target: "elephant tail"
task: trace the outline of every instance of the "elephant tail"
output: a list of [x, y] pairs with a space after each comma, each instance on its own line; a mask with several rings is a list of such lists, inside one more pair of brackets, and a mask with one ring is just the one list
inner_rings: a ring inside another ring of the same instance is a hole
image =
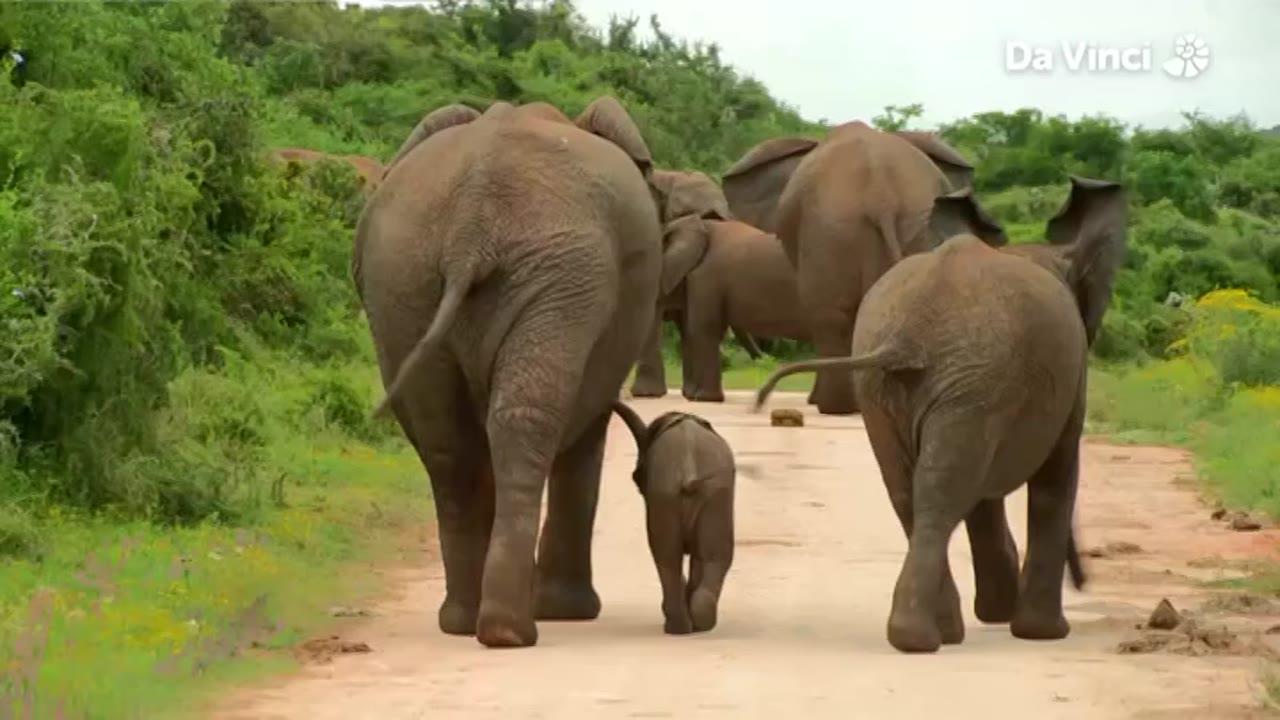
[[468, 268], [451, 280], [446, 278], [443, 296], [428, 330], [418, 341], [401, 363], [392, 381], [387, 388], [386, 395], [374, 412], [374, 417], [382, 417], [389, 411], [391, 403], [402, 391], [404, 384], [432, 349], [436, 347], [454, 324], [460, 307], [474, 283], [476, 274], [473, 268]]
[[885, 246], [886, 257], [889, 257], [889, 266], [895, 265], [903, 258], [903, 249], [899, 241], [894, 215], [890, 214], [881, 219], [879, 223], [879, 231]]
[[787, 376], [802, 372], [810, 372], [827, 369], [844, 369], [850, 371], [871, 368], [881, 368], [889, 370], [922, 369], [924, 364], [920, 359], [911, 356], [895, 345], [887, 345], [861, 356], [817, 359], [797, 362], [785, 365], [776, 370], [758, 391], [753, 410], [758, 412], [778, 383]]
[[642, 455], [644, 451], [644, 441], [647, 431], [647, 426], [634, 410], [620, 400], [615, 400], [612, 406], [612, 411], [622, 419], [633, 436], [639, 451]]
[[734, 335], [738, 341], [748, 353], [752, 360], [758, 360], [762, 355], [761, 351], [752, 336], [739, 328], [735, 326], [731, 328]]
[[1086, 578], [1079, 555], [1075, 537], [1074, 528], [1068, 538], [1067, 557], [1067, 564], [1070, 577], [1073, 586], [1077, 591], [1083, 589], [1086, 582]]

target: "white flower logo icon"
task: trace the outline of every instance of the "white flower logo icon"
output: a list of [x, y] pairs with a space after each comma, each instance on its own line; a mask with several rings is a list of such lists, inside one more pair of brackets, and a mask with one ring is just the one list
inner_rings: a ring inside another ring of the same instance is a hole
[[1174, 57], [1164, 62], [1162, 67], [1168, 75], [1178, 78], [1194, 78], [1204, 72], [1209, 66], [1210, 56], [1209, 48], [1204, 40], [1192, 33], [1176, 38], [1174, 46]]

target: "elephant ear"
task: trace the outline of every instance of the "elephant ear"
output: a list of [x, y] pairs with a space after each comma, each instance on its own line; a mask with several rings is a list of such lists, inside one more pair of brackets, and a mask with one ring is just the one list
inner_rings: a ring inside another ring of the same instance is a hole
[[957, 235], [970, 234], [976, 236], [991, 247], [1002, 247], [1009, 243], [1003, 227], [976, 202], [971, 190], [968, 188], [935, 198], [928, 224], [934, 247]]
[[651, 181], [661, 198], [662, 218], [665, 225], [685, 216], [694, 216], [706, 219], [728, 220], [732, 219], [726, 198], [719, 185], [708, 176], [700, 172], [654, 171]]
[[778, 231], [777, 206], [790, 178], [806, 156], [818, 146], [819, 140], [801, 137], [785, 137], [766, 141], [754, 147], [723, 174], [723, 191], [731, 211], [736, 218], [766, 232], [774, 233]]
[[700, 217], [688, 214], [667, 225], [664, 231], [662, 266], [660, 284], [660, 298], [665, 297], [674, 291], [691, 271], [700, 263], [707, 249], [709, 240], [709, 229]]
[[922, 152], [935, 164], [948, 180], [952, 190], [956, 190], [973, 186], [974, 167], [970, 163], [936, 133], [913, 131], [897, 131], [893, 134], [905, 140]]
[[638, 127], [625, 109], [618, 100], [610, 96], [602, 96], [591, 103], [575, 120], [575, 125], [581, 129], [610, 141], [627, 153], [647, 178], [652, 170], [652, 158], [650, 152]]
[[1067, 283], [1075, 295], [1085, 327], [1088, 342], [1092, 345], [1111, 297], [1116, 274], [1124, 259], [1126, 245], [1128, 204], [1126, 191], [1122, 185], [1112, 181], [1070, 176], [1071, 190], [1066, 203], [1046, 225], [1046, 238], [1050, 244], [1063, 249], [1067, 262]]
[[433, 135], [446, 129], [472, 122], [480, 117], [480, 112], [470, 107], [459, 104], [455, 104], [434, 110], [421, 120], [401, 146], [391, 161], [387, 163], [383, 172], [383, 178], [405, 156], [416, 146]]
[[818, 140], [800, 137], [784, 137], [765, 141], [752, 148], [723, 174], [724, 179], [745, 175], [773, 163], [797, 156], [805, 155], [819, 144]]

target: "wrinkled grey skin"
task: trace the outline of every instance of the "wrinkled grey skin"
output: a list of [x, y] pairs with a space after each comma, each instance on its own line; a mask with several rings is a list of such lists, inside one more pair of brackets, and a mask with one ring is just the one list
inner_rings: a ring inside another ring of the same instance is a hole
[[[702, 418], [681, 412], [667, 412], [647, 426], [629, 406], [615, 401], [614, 411], [624, 420], [638, 444], [638, 463], [633, 477], [645, 501], [649, 544], [662, 587], [665, 630], [669, 635], [709, 631], [716, 625], [719, 599], [726, 575], [732, 565], [734, 548], [734, 502], [735, 466], [732, 452], [726, 441]], [[684, 575], [684, 556], [690, 556], [688, 583]]]
[[[964, 638], [958, 594], [947, 563], [947, 540], [961, 520], [966, 523], [974, 560], [977, 616], [985, 622], [1010, 622], [1013, 635], [1027, 639], [1061, 639], [1071, 630], [1062, 611], [1063, 567], [1067, 562], [1077, 588], [1084, 583], [1072, 531], [1086, 393], [1087, 354], [1100, 326], [1125, 247], [1126, 198], [1121, 185], [1073, 177], [1071, 197], [1047, 227], [1047, 244], [1004, 247], [1004, 232], [963, 192], [939, 199], [932, 220], [936, 239], [948, 238], [932, 251], [905, 259], [884, 275], [864, 300], [848, 358], [797, 363], [779, 370], [759, 391], [757, 408], [783, 375], [823, 367], [853, 374], [863, 405], [864, 421], [891, 501], [909, 539], [908, 553], [895, 589], [887, 639], [898, 650], [929, 652]], [[1028, 484], [1027, 555], [1019, 578], [1017, 552], [1004, 515], [1004, 496]]]
[[732, 328], [738, 336], [809, 340], [808, 326], [801, 312], [795, 275], [777, 238], [738, 221], [687, 217], [669, 226], [665, 243], [671, 253], [684, 246], [696, 247], [702, 258], [671, 297], [679, 298], [673, 303], [681, 313], [684, 396], [691, 401], [720, 402], [724, 400], [720, 346], [727, 329]]
[[[664, 249], [674, 258], [678, 258], [679, 271], [670, 277], [670, 286], [662, 289], [658, 312], [640, 356], [631, 390], [633, 397], [661, 397], [666, 395], [667, 387], [661, 347], [663, 321], [673, 321], [680, 332], [682, 362], [686, 372], [682, 391], [684, 398], [692, 400], [706, 399], [690, 381], [685, 315], [686, 288], [683, 280], [700, 265], [705, 257], [707, 246], [705, 240], [683, 241], [679, 230], [693, 222], [732, 219], [720, 187], [704, 173], [656, 170], [650, 175], [650, 185], [664, 223]], [[754, 360], [761, 354], [752, 337], [739, 327], [731, 325], [735, 336]], [[717, 349], [724, 332], [716, 341]]]
[[[663, 261], [659, 219], [645, 177], [652, 164], [644, 141], [621, 105], [607, 97], [596, 101], [573, 122], [552, 106], [496, 104], [483, 113], [453, 105], [427, 115], [401, 151], [366, 206], [357, 229], [352, 271], [368, 318], [387, 395], [378, 412], [390, 409], [420, 456], [433, 486], [447, 586], [438, 621], [444, 633], [473, 634], [486, 646], [527, 646], [537, 642], [535, 619], [592, 619], [601, 607], [592, 583], [590, 548], [608, 416], [653, 318]], [[548, 515], [539, 541], [540, 502], [549, 477]]]
[[[934, 198], [968, 182], [973, 168], [935, 134], [909, 132], [885, 133], [857, 121], [834, 127], [822, 141], [783, 137], [760, 144], [725, 173], [724, 188], [733, 215], [764, 230], [776, 232], [797, 275], [800, 301], [818, 356], [841, 357], [848, 351], [860, 302], [880, 276], [904, 256], [927, 249], [926, 224]], [[851, 414], [859, 410], [855, 391], [847, 374], [822, 372], [810, 397], [822, 414]]]

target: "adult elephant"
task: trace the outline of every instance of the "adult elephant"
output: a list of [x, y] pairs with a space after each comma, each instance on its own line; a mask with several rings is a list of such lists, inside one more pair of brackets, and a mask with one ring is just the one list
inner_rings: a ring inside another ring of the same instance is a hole
[[303, 148], [282, 148], [272, 151], [271, 158], [276, 161], [286, 164], [297, 164], [302, 165], [327, 160], [332, 160], [349, 164], [361, 178], [362, 188], [366, 195], [371, 194], [380, 183], [384, 173], [384, 167], [376, 160], [367, 156], [353, 155], [338, 156]]
[[[890, 499], [908, 537], [909, 548], [895, 590], [887, 631], [890, 644], [902, 651], [934, 651], [943, 643], [959, 643], [965, 634], [959, 598], [947, 561], [948, 540], [959, 522], [965, 521], [974, 558], [977, 616], [986, 622], [1010, 622], [1013, 635], [1026, 639], [1061, 639], [1071, 630], [1062, 608], [1063, 568], [1068, 565], [1077, 588], [1084, 584], [1071, 527], [1079, 474], [1079, 448], [1085, 413], [1088, 351], [1100, 328], [1124, 250], [1127, 201], [1122, 187], [1112, 182], [1072, 177], [1069, 200], [1046, 227], [1047, 244], [1006, 246], [1002, 228], [976, 205], [967, 190], [939, 200], [931, 222], [942, 245], [898, 263], [870, 292], [862, 305], [849, 357], [798, 363], [779, 370], [760, 390], [757, 408], [783, 375], [822, 367], [855, 376], [865, 424]], [[1027, 553], [1019, 580], [1017, 551], [1005, 520], [1004, 498], [1024, 484], [1028, 486]]]
[[[724, 185], [731, 211], [739, 218], [766, 231], [776, 232], [796, 273], [802, 306], [817, 353], [828, 358], [847, 353], [860, 301], [879, 277], [903, 256], [923, 249], [923, 230], [935, 197], [969, 183], [973, 168], [953, 149], [932, 133], [879, 131], [859, 121], [834, 127], [823, 140], [780, 138], [759, 144], [725, 173]], [[821, 372], [811, 398], [822, 414], [850, 414], [858, 411], [855, 391], [847, 375]]]
[[[537, 641], [537, 619], [593, 619], [601, 608], [593, 587], [590, 548], [609, 413], [652, 321], [663, 264], [659, 218], [645, 178], [651, 167], [650, 154], [635, 124], [615, 99], [599, 98], [573, 122], [551, 105], [497, 103], [482, 114], [460, 105], [431, 112], [414, 131], [415, 142], [401, 151], [363, 212], [356, 234], [353, 273], [370, 325], [387, 394], [380, 411], [391, 410], [428, 471], [434, 492], [447, 587], [438, 622], [445, 633], [476, 635], [485, 646], [529, 646]], [[549, 509], [539, 542], [540, 499], [549, 476]]]
[[[687, 292], [683, 279], [704, 259], [707, 243], [681, 244], [677, 247], [671, 247], [675, 229], [691, 221], [706, 221], [708, 227], [731, 218], [722, 189], [704, 173], [663, 170], [654, 170], [650, 177], [650, 186], [664, 224], [664, 246], [673, 249], [672, 257], [681, 259], [680, 266], [670, 279], [670, 287], [663, 287], [660, 294], [659, 309], [640, 356], [631, 390], [634, 397], [663, 397], [667, 392], [664, 363], [662, 353], [662, 326], [665, 321], [674, 321], [680, 333], [682, 366], [684, 370], [683, 396], [689, 399], [702, 399], [691, 381], [685, 299]], [[731, 324], [735, 336], [754, 360], [761, 355], [752, 337], [740, 327]], [[718, 342], [724, 335], [722, 327], [715, 352], [718, 364]]]

